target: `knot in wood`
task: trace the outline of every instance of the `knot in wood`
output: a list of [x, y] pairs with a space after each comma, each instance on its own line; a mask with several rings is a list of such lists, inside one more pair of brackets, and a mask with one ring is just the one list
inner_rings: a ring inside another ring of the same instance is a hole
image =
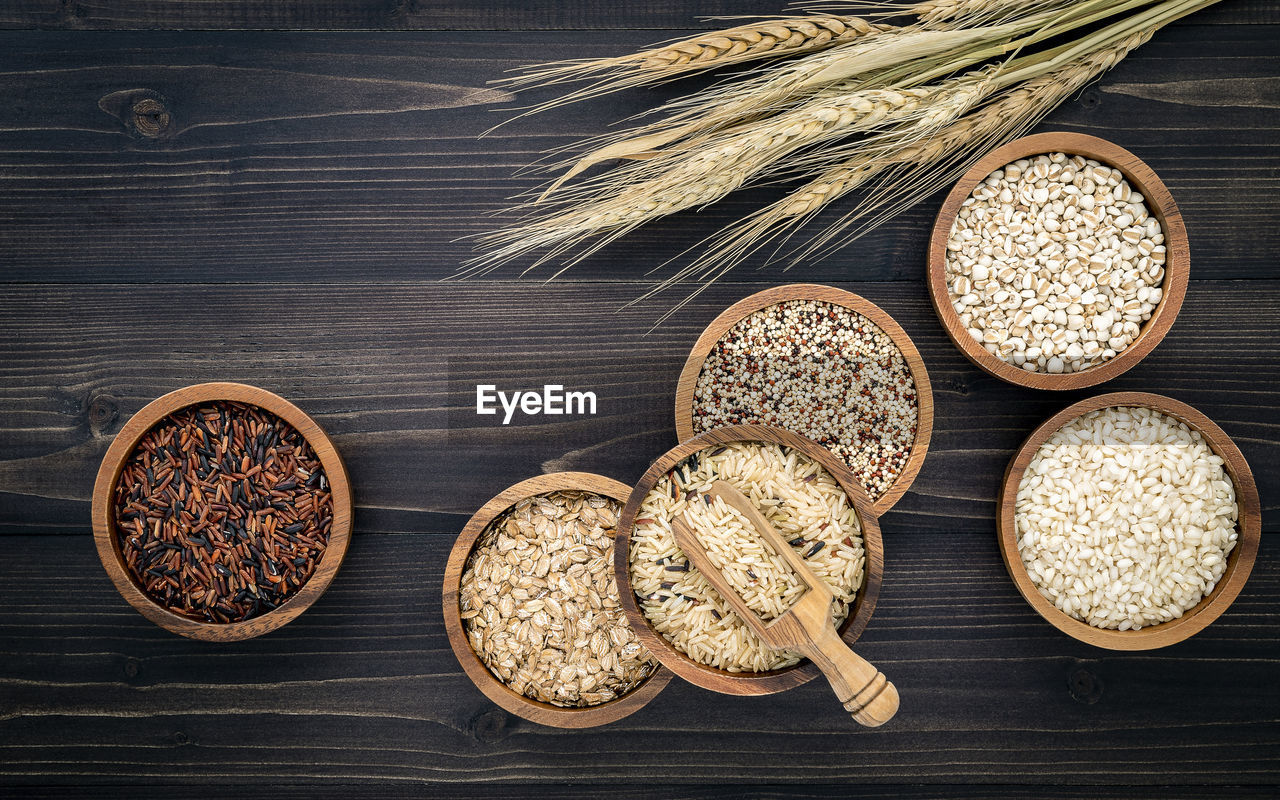
[[133, 116], [132, 120], [135, 128], [141, 135], [154, 138], [160, 136], [168, 129], [171, 119], [171, 115], [163, 103], [153, 98], [143, 98], [136, 101], [132, 108]]
[[489, 744], [495, 743], [504, 738], [509, 717], [504, 711], [497, 709], [490, 709], [474, 717], [471, 724], [471, 731], [474, 738], [480, 743]]
[[114, 397], [107, 394], [100, 394], [91, 398], [87, 406], [87, 412], [88, 422], [91, 430], [97, 433], [105, 430], [118, 418], [118, 405]]
[[1069, 692], [1076, 701], [1086, 704], [1095, 704], [1101, 699], [1104, 688], [1102, 681], [1088, 669], [1081, 668], [1075, 670], [1068, 679]]

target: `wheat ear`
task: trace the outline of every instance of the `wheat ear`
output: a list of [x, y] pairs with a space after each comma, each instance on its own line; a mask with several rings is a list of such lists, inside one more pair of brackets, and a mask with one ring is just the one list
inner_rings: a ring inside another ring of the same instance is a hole
[[817, 15], [805, 17], [785, 18], [752, 23], [680, 41], [633, 57], [640, 71], [660, 75], [739, 63], [746, 61], [809, 52], [858, 39], [891, 29], [891, 25], [870, 22], [862, 17], [834, 15]]
[[885, 206], [908, 206], [922, 194], [948, 184], [969, 167], [976, 156], [1032, 127], [1063, 100], [1090, 83], [1151, 37], [1155, 28], [1134, 34], [1113, 47], [1090, 54], [1056, 70], [1012, 88], [979, 109], [938, 131], [931, 137], [896, 147], [892, 143], [902, 135], [893, 131], [846, 148], [852, 153], [845, 162], [832, 167], [805, 185], [733, 227], [711, 238], [704, 254], [633, 302], [640, 302], [676, 284], [692, 280], [700, 281], [701, 286], [670, 310], [675, 311], [754, 252], [789, 235], [833, 201], [874, 181], [878, 184], [868, 199], [820, 234], [797, 254], [801, 258], [829, 245], [856, 220], [878, 212], [882, 219]]
[[851, 91], [847, 83], [870, 72], [947, 52], [963, 50], [978, 43], [1009, 36], [1018, 29], [1009, 25], [976, 29], [939, 31], [899, 28], [795, 60], [770, 73], [763, 73], [726, 86], [716, 87], [664, 106], [659, 112], [667, 114], [663, 119], [628, 131], [604, 136], [585, 143], [591, 150], [575, 162], [539, 196], [539, 201], [546, 199], [568, 181], [597, 164], [616, 159], [649, 160], [665, 148], [686, 151], [718, 131], [772, 113], [784, 112], [829, 86], [847, 84], [842, 91]]
[[893, 29], [892, 25], [871, 22], [861, 17], [829, 14], [769, 19], [695, 36], [624, 56], [544, 64], [521, 68], [521, 74], [495, 82], [507, 86], [551, 85], [600, 78], [602, 82], [594, 84], [596, 90], [582, 90], [593, 95], [626, 87], [661, 82], [691, 73], [756, 60], [781, 57], [817, 51]]
[[[900, 90], [883, 89], [847, 91], [826, 90], [799, 107], [769, 119], [730, 129], [692, 152], [616, 170], [593, 183], [575, 190], [564, 202], [580, 201], [577, 206], [482, 238], [497, 247], [471, 264], [475, 267], [498, 263], [533, 250], [551, 246], [557, 255], [597, 234], [608, 234], [606, 241], [656, 218], [716, 201], [759, 175], [793, 152], [839, 137], [867, 131], [889, 124], [908, 126], [918, 138], [963, 114], [988, 95], [994, 70], [987, 67], [931, 86]], [[594, 251], [604, 242], [597, 242], [570, 260], [569, 264]]]
[[512, 119], [516, 119], [563, 105], [635, 87], [665, 82], [699, 72], [760, 60], [780, 58], [819, 51], [873, 36], [894, 29], [892, 25], [871, 22], [861, 17], [835, 14], [816, 14], [757, 21], [672, 42], [625, 56], [555, 62], [519, 68], [519, 73], [493, 83], [515, 89], [590, 81], [587, 85], [554, 99], [534, 105]]

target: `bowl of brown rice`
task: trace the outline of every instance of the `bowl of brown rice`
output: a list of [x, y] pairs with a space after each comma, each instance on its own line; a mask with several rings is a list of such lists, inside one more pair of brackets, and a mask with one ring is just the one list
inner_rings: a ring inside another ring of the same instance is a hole
[[683, 554], [671, 533], [671, 521], [680, 514], [709, 549], [733, 552], [724, 577], [740, 591], [748, 606], [766, 620], [779, 616], [797, 599], [799, 590], [782, 559], [753, 534], [734, 536], [746, 529], [704, 494], [716, 480], [728, 481], [750, 498], [810, 567], [834, 591], [833, 618], [843, 639], [850, 644], [860, 636], [873, 613], [883, 573], [883, 551], [879, 529], [869, 498], [843, 462], [817, 443], [789, 431], [760, 425], [737, 425], [712, 430], [686, 441], [655, 461], [631, 492], [620, 519], [614, 567], [622, 604], [637, 636], [666, 668], [692, 683], [714, 691], [742, 695], [771, 694], [799, 686], [819, 674], [816, 666], [795, 654], [770, 649], [753, 634]]
[[166, 630], [197, 640], [221, 642], [240, 641], [270, 633], [297, 618], [320, 598], [335, 578], [351, 541], [353, 489], [338, 450], [316, 421], [288, 400], [264, 389], [239, 383], [210, 382], [177, 389], [148, 403], [124, 424], [102, 458], [92, 496], [92, 523], [97, 553], [108, 575], [124, 599], [145, 617]]
[[488, 698], [511, 713], [538, 723], [561, 728], [586, 728], [613, 722], [639, 710], [665, 687], [671, 676], [650, 654], [631, 628], [620, 603], [612, 566], [618, 517], [630, 488], [616, 481], [589, 473], [559, 472], [520, 481], [491, 499], [469, 520], [451, 550], [443, 585], [443, 610], [449, 641], [464, 671]]
[[1083, 400], [1054, 415], [1034, 431], [1010, 463], [1001, 490], [998, 526], [1003, 561], [1020, 592], [1038, 613], [1058, 629], [1084, 642], [1114, 650], [1152, 650], [1183, 641], [1217, 619], [1239, 594], [1256, 561], [1261, 529], [1261, 510], [1256, 484], [1242, 453], [1226, 433], [1198, 410], [1171, 398], [1143, 392], [1115, 392]]

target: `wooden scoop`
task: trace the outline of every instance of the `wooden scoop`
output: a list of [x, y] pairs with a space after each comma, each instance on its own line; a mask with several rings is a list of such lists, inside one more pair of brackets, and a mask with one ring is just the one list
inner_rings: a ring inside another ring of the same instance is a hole
[[721, 595], [748, 627], [771, 648], [795, 651], [812, 660], [828, 679], [838, 698], [858, 723], [871, 728], [882, 725], [894, 716], [900, 704], [897, 690], [874, 666], [853, 652], [837, 633], [830, 614], [834, 595], [829, 586], [814, 574], [803, 560], [744, 494], [726, 481], [716, 481], [708, 495], [713, 498], [719, 497], [747, 518], [762, 538], [784, 559], [806, 587], [804, 594], [784, 613], [767, 624], [750, 608], [715, 566], [703, 546], [682, 518], [673, 519], [672, 528], [676, 541], [692, 563]]

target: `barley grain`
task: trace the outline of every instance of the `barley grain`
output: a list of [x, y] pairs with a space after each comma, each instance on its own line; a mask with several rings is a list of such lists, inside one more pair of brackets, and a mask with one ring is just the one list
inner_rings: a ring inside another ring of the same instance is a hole
[[1148, 408], [1115, 407], [1087, 413], [1059, 429], [1036, 451], [1018, 487], [1015, 516], [1018, 545], [1025, 569], [1040, 593], [1066, 614], [1096, 627], [1121, 630], [1136, 630], [1180, 617], [1211, 593], [1225, 571], [1230, 553], [1237, 543], [1238, 508], [1234, 487], [1219, 458], [1200, 434], [1178, 420]]

